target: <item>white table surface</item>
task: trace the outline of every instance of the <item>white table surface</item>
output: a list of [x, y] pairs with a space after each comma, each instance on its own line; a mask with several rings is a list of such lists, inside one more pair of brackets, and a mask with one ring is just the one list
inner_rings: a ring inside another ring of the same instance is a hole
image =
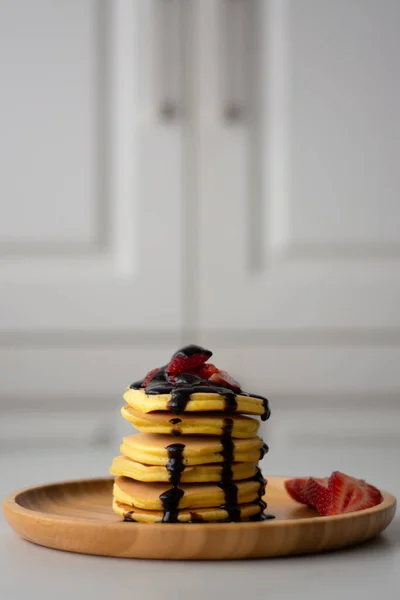
[[[201, 562], [157, 561], [105, 558], [71, 554], [39, 547], [20, 539], [8, 526], [4, 519], [0, 519], [0, 600], [33, 599], [48, 599], [67, 600], [125, 598], [131, 600], [198, 600], [228, 597], [233, 600], [247, 598], [284, 599], [375, 599], [396, 600], [400, 598], [400, 517], [396, 517], [388, 530], [377, 539], [356, 548], [318, 555], [262, 560], [222, 562]], [[264, 458], [263, 473], [297, 475], [306, 474], [325, 475], [336, 468], [367, 479], [400, 497], [399, 448], [320, 448], [295, 447], [276, 449]], [[116, 449], [103, 448], [98, 450], [69, 449], [59, 450], [0, 453], [0, 497], [25, 486], [51, 481], [104, 475]]]

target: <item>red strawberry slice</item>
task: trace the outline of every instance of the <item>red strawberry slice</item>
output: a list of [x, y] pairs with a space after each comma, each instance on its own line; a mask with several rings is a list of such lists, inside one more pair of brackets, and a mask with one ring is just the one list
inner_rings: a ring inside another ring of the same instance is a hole
[[143, 380], [142, 385], [142, 387], [146, 387], [150, 382], [153, 378], [155, 374], [159, 371], [159, 368], [157, 367], [148, 372], [147, 374]]
[[334, 471], [329, 478], [296, 478], [285, 481], [285, 487], [290, 496], [298, 502], [309, 505], [314, 508], [323, 516], [330, 516], [362, 510], [379, 504], [382, 500], [382, 495], [378, 489], [362, 480], [357, 479], [338, 471]]
[[306, 477], [301, 478], [295, 478], [286, 480], [284, 483], [286, 490], [291, 497], [296, 501], [300, 503], [307, 504], [307, 500], [303, 494], [304, 491], [310, 478]]
[[208, 379], [213, 375], [217, 373], [218, 373], [218, 368], [214, 365], [211, 363], [206, 363], [202, 365], [196, 370], [195, 374], [204, 379]]
[[310, 477], [303, 491], [303, 495], [308, 505], [316, 509], [320, 515], [328, 515], [331, 508], [332, 500], [331, 494], [328, 485], [328, 478], [314, 478]]
[[225, 386], [235, 391], [240, 391], [240, 384], [236, 380], [231, 377], [227, 371], [222, 370], [218, 370], [217, 372], [213, 374], [209, 377], [209, 381], [216, 383], [220, 385]]
[[358, 480], [358, 485], [350, 498], [349, 502], [344, 512], [352, 512], [365, 509], [380, 504], [382, 501], [382, 497], [381, 493], [378, 489], [362, 480]]
[[184, 373], [192, 373], [206, 362], [212, 354], [212, 352], [198, 346], [192, 345], [183, 348], [175, 353], [167, 366], [166, 371], [167, 375], [176, 375]]
[[343, 512], [347, 506], [352, 495], [355, 490], [355, 479], [338, 471], [334, 471], [329, 478], [329, 488], [332, 499], [332, 505], [330, 514], [339, 514]]
[[364, 481], [355, 478], [338, 471], [334, 471], [329, 478], [329, 488], [332, 499], [331, 511], [328, 514], [332, 515], [346, 513], [369, 508], [378, 504], [383, 500], [379, 490]]

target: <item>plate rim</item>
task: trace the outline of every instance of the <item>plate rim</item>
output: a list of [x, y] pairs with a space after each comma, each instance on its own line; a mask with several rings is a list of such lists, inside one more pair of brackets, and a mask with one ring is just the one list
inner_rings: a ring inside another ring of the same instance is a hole
[[[25, 518], [36, 519], [39, 514], [41, 519], [59, 523], [66, 522], [70, 524], [78, 525], [84, 522], [86, 526], [111, 529], [115, 528], [126, 527], [126, 523], [122, 520], [113, 522], [80, 519], [75, 517], [65, 516], [49, 513], [25, 507], [18, 503], [18, 496], [29, 492], [57, 486], [107, 482], [112, 483], [115, 478], [108, 476], [76, 479], [52, 482], [27, 487], [8, 494], [2, 501], [2, 508], [7, 520], [6, 510]], [[278, 519], [254, 522], [246, 521], [234, 523], [236, 529], [244, 530], [265, 527], [271, 528], [284, 527], [293, 527], [303, 524], [311, 523], [315, 524], [359, 518], [372, 514], [394, 509], [394, 515], [397, 507], [397, 500], [395, 496], [385, 490], [380, 489], [383, 499], [381, 503], [373, 507], [353, 512], [330, 516], [320, 516], [316, 518], [301, 517], [297, 519]], [[216, 523], [135, 523], [135, 528], [144, 528], [148, 531], [154, 528], [159, 529], [161, 524], [164, 529], [189, 528], [198, 527], [210, 529], [220, 529], [222, 525], [232, 525], [231, 523]], [[277, 480], [282, 482], [293, 477], [273, 475], [265, 478], [269, 480]]]

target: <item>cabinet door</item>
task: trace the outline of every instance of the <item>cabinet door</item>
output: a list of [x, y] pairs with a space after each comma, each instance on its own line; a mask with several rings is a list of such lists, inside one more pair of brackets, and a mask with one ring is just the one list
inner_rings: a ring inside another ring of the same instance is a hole
[[300, 334], [322, 340], [367, 335], [389, 339], [399, 327], [400, 209], [398, 195], [400, 187], [400, 81], [398, 77], [400, 49], [400, 3], [391, 1], [271, 0], [267, 2], [208, 1], [198, 5], [200, 50], [199, 55], [199, 217], [200, 275], [198, 283], [200, 325], [204, 331], [251, 333], [263, 340]]
[[115, 438], [119, 442], [123, 425], [119, 414], [120, 398], [126, 385], [161, 361], [179, 342], [181, 322], [181, 239], [181, 134], [179, 72], [175, 57], [180, 47], [166, 43], [174, 34], [178, 2], [161, 3], [155, 0], [1, 0], [0, 5], [0, 163], [2, 167], [0, 185], [0, 437], [5, 447], [18, 443], [19, 447], [101, 444]]
[[[198, 232], [200, 275], [197, 281], [198, 319], [201, 329], [201, 342], [213, 348], [216, 362], [229, 370], [247, 388], [269, 395], [273, 413], [264, 434], [277, 457], [283, 448], [294, 454], [307, 444], [320, 453], [327, 445], [335, 449], [335, 461], [329, 467], [351, 471], [347, 456], [338, 454], [340, 447], [391, 446], [399, 441], [400, 285], [400, 207], [398, 197], [400, 186], [400, 121], [399, 38], [400, 3], [390, 0], [234, 0], [199, 0], [199, 71], [199, 225]], [[308, 463], [297, 472], [308, 472]]]
[[172, 91], [162, 82], [163, 60], [172, 59], [168, 53], [179, 51], [174, 47], [162, 48], [158, 40], [168, 39], [169, 33], [160, 34], [160, 28], [165, 26], [159, 2], [135, 0], [72, 0], [67, 2], [48, 0], [3, 0], [0, 5], [0, 121], [1, 203], [0, 226], [0, 331], [10, 339], [14, 336], [51, 334], [55, 340], [59, 334], [170, 331], [180, 328], [181, 126], [173, 111], [178, 81]]

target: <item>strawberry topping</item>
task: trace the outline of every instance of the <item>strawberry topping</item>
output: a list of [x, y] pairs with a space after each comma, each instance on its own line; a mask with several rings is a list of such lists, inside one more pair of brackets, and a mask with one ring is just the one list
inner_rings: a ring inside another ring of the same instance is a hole
[[153, 378], [155, 374], [159, 371], [159, 368], [155, 368], [150, 371], [147, 374], [143, 380], [142, 385], [142, 387], [146, 387], [150, 382]]
[[236, 380], [231, 377], [227, 371], [222, 370], [218, 370], [217, 372], [213, 374], [209, 377], [209, 381], [216, 383], [225, 387], [227, 387], [237, 392], [240, 391], [240, 384]]
[[214, 364], [205, 362], [211, 357], [212, 352], [199, 346], [193, 345], [189, 345], [175, 352], [168, 364], [164, 367], [151, 370], [140, 384], [140, 387], [145, 387], [155, 378], [161, 382], [165, 381], [173, 385], [181, 384], [184, 385], [189, 385], [188, 376], [196, 378], [189, 384], [208, 385], [218, 387], [227, 388], [237, 393], [241, 391], [240, 384], [230, 376], [228, 372], [218, 369]]
[[174, 354], [166, 368], [166, 373], [169, 375], [176, 375], [184, 373], [191, 373], [200, 367], [209, 359], [212, 354], [212, 352], [198, 346], [191, 345], [183, 348]]
[[329, 479], [329, 489], [331, 494], [332, 500], [331, 512], [328, 514], [338, 514], [356, 511], [371, 507], [379, 504], [382, 500], [381, 492], [378, 489], [362, 480], [354, 478], [338, 471], [334, 471]]
[[295, 478], [287, 480], [284, 483], [286, 489], [290, 496], [295, 500], [300, 503], [307, 503], [304, 495], [303, 494], [305, 488], [310, 478], [305, 477], [303, 478]]
[[329, 478], [296, 478], [285, 481], [285, 487], [290, 496], [298, 502], [306, 504], [315, 509], [323, 516], [329, 516], [362, 510], [379, 504], [382, 500], [381, 492], [376, 488], [362, 480], [357, 479], [338, 471], [334, 471]]
[[303, 494], [305, 499], [305, 503], [314, 508], [318, 511], [320, 515], [325, 515], [329, 514], [331, 503], [331, 495], [328, 486], [328, 478], [319, 478], [319, 479], [310, 477], [305, 487]]
[[218, 369], [214, 364], [210, 363], [206, 363], [202, 365], [196, 370], [196, 374], [200, 377], [207, 380], [213, 375], [219, 371]]

